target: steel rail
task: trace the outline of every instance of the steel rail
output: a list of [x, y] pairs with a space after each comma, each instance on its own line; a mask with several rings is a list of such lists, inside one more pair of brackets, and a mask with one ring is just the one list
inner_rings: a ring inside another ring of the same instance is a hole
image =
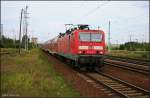
[[97, 84], [102, 85], [108, 89], [109, 89], [114, 92], [116, 93], [121, 97], [125, 98], [129, 98], [129, 97], [118, 91], [114, 89], [110, 86], [105, 83], [101, 82], [98, 80], [87, 74], [84, 74], [85, 76], [95, 81]]
[[104, 60], [104, 62], [118, 65], [122, 66], [126, 66], [132, 68], [146, 71], [150, 71], [150, 66], [144, 66], [136, 64], [129, 63], [117, 61], [115, 60], [116, 61], [112, 60]]
[[150, 94], [150, 91], [144, 89], [136, 86], [132, 84], [127, 82], [115, 77], [113, 77], [110, 75], [104, 73], [98, 72], [98, 73], [102, 75], [110, 78], [114, 80], [124, 84], [138, 90], [145, 94], [148, 94], [146, 95]]
[[124, 69], [130, 70], [136, 72], [144, 74], [148, 74], [149, 76], [150, 72], [150, 69], [145, 70], [138, 68], [133, 67], [125, 65], [114, 64], [112, 63], [104, 62], [104, 64], [113, 66], [118, 67]]
[[[130, 97], [136, 98], [140, 97], [143, 98], [141, 97], [145, 98], [149, 98], [150, 96], [149, 97], [150, 92], [141, 88], [131, 84], [119, 79], [113, 77], [105, 74], [103, 73], [98, 72], [97, 74], [100, 76], [106, 77], [108, 79], [103, 79], [99, 80], [95, 78], [96, 76], [95, 77], [90, 73], [91, 74], [87, 73], [84, 73], [85, 76], [91, 79], [97, 83], [97, 84], [102, 85], [108, 89], [112, 91], [118, 95], [122, 98], [122, 97], [125, 98], [132, 98]], [[108, 80], [112, 81], [112, 83], [108, 82]], [[127, 92], [132, 92], [130, 93], [125, 93]], [[107, 80], [107, 82], [103, 82], [105, 81]], [[121, 84], [122, 86], [122, 87], [120, 86]], [[129, 90], [126, 90], [127, 88]], [[125, 87], [126, 89], [124, 89]], [[113, 85], [114, 84], [116, 85]]]
[[121, 57], [116, 56], [106, 55], [106, 57], [105, 55], [106, 59], [110, 59], [115, 60], [126, 62], [135, 64], [146, 65], [144, 66], [150, 65], [150, 60], [145, 60], [135, 59], [131, 58]]

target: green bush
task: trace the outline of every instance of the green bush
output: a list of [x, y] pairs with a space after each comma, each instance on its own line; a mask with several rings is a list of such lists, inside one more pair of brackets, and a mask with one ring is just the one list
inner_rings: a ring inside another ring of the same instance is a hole
[[[2, 39], [0, 41], [0, 48], [19, 48], [19, 40], [14, 40], [10, 38], [8, 38], [4, 36], [2, 36]], [[35, 45], [34, 44], [30, 42], [29, 37], [28, 40], [29, 44], [28, 42], [28, 48], [30, 49], [34, 48]], [[22, 39], [21, 48], [24, 48], [25, 40], [26, 36], [23, 36]]]
[[150, 44], [145, 42], [145, 43], [131, 42], [127, 42], [127, 43], [120, 45], [119, 49], [122, 50], [135, 51], [150, 51]]

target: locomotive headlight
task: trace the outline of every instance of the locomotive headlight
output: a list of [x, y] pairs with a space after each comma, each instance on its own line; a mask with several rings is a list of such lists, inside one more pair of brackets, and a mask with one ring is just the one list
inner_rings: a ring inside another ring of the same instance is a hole
[[88, 49], [88, 46], [79, 46], [79, 49]]
[[83, 52], [82, 51], [78, 51], [79, 54]]
[[103, 47], [101, 46], [94, 46], [94, 49], [97, 50], [103, 50]]

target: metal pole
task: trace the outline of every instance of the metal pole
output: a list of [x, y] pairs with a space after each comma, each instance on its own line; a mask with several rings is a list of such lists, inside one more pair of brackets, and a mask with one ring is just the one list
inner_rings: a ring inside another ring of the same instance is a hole
[[27, 14], [27, 10], [28, 6], [26, 6], [25, 13], [25, 24], [26, 32], [25, 33], [26, 37], [25, 40], [26, 38], [25, 42], [26, 46], [26, 50], [28, 50], [28, 33], [27, 35], [28, 31], [28, 24], [27, 17], [28, 19]]
[[25, 8], [23, 12], [24, 12], [23, 22], [23, 26], [24, 38], [24, 47], [26, 51], [26, 11]]
[[[148, 43], [150, 46], [150, 37], [149, 38]], [[147, 36], [150, 36], [150, 32], [149, 31], [149, 35]]]
[[110, 39], [110, 22], [109, 20], [109, 24], [108, 33], [108, 50], [110, 53], [111, 48]]
[[23, 9], [23, 42], [24, 50], [26, 50], [26, 17], [25, 19], [26, 15], [25, 17], [26, 13], [25, 11], [27, 10]]
[[21, 16], [20, 21], [20, 25], [19, 38], [19, 54], [21, 54], [21, 31], [22, 23], [22, 19], [23, 9], [21, 9]]
[[132, 35], [130, 33], [130, 51], [132, 47], [132, 42], [131, 44], [132, 39]]
[[15, 50], [16, 48], [16, 34], [15, 36]]
[[16, 47], [15, 44], [15, 31], [13, 29], [13, 39], [14, 49]]
[[138, 39], [135, 39], [137, 43], [138, 43]]
[[116, 40], [116, 45], [118, 45], [118, 40]]
[[3, 24], [1, 24], [1, 29], [0, 34], [1, 46], [3, 43]]

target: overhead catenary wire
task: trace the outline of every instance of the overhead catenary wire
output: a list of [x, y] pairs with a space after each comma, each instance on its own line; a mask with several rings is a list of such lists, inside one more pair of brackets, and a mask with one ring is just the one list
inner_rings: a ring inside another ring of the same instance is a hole
[[109, 2], [104, 1], [106, 2], [102, 4], [97, 6], [97, 7], [91, 10], [86, 14], [83, 16], [86, 17], [92, 14], [105, 5], [109, 3]]
[[104, 3], [103, 3], [100, 5], [99, 5], [95, 8], [89, 11], [85, 14], [79, 18], [74, 21], [78, 21], [77, 20], [79, 21], [84, 18], [84, 19], [89, 16], [96, 12], [97, 10], [101, 8], [105, 5], [109, 3], [109, 1], [106, 2], [105, 0]]

